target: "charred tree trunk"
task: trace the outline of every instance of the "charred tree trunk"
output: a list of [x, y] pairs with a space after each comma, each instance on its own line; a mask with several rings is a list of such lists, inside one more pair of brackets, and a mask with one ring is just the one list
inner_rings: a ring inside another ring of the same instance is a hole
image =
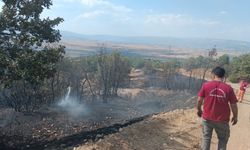
[[190, 71], [189, 80], [188, 89], [192, 88], [191, 87], [191, 83], [192, 75], [192, 70]]
[[205, 70], [204, 70], [201, 82], [200, 89], [205, 81], [206, 73], [208, 69], [209, 68], [205, 68]]
[[85, 78], [89, 86], [91, 94], [92, 94], [92, 97], [96, 97], [94, 96], [96, 95], [92, 87], [87, 74], [86, 72], [85, 77]]
[[54, 86], [55, 82], [55, 78], [53, 76], [51, 81], [51, 85], [52, 99], [53, 103], [55, 100], [55, 86], [54, 88], [55, 84]]

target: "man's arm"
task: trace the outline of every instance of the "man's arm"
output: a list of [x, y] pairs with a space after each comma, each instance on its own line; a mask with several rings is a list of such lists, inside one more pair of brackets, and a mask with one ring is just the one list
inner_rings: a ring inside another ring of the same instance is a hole
[[203, 99], [205, 98], [201, 97], [198, 97], [196, 106], [198, 118], [199, 117], [203, 116], [202, 115], [202, 109]]
[[231, 109], [233, 116], [231, 121], [233, 126], [234, 125], [237, 124], [238, 120], [238, 108], [236, 103], [234, 104], [230, 104]]

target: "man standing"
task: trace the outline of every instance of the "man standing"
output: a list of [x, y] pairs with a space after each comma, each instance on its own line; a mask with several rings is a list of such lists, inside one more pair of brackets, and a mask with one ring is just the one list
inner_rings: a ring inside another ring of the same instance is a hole
[[246, 80], [242, 79], [240, 82], [240, 88], [238, 94], [238, 96], [237, 97], [239, 102], [242, 102], [244, 98], [244, 93], [245, 95], [246, 90], [249, 86], [248, 82]]
[[[218, 140], [218, 150], [226, 150], [227, 144], [230, 134], [229, 124], [230, 118], [230, 106], [233, 114], [233, 116], [231, 121], [234, 126], [237, 122], [238, 109], [237, 106], [237, 99], [231, 86], [223, 82], [225, 74], [225, 70], [220, 67], [216, 67], [211, 71], [214, 77], [213, 81], [211, 81], [204, 83], [201, 89], [198, 94], [197, 107], [197, 116], [202, 117], [203, 127], [203, 139], [202, 150], [210, 150], [210, 145], [212, 136], [213, 128], [217, 134]], [[201, 108], [203, 103], [203, 109]]]

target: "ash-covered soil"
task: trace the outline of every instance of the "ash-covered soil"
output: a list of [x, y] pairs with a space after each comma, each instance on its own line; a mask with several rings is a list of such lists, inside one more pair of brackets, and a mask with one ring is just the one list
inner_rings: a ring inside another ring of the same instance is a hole
[[[133, 123], [128, 121], [134, 118], [139, 118], [147, 115], [154, 114], [161, 112], [165, 112], [182, 108], [189, 108], [194, 106], [195, 96], [185, 91], [170, 91], [159, 89], [122, 89], [119, 93], [119, 97], [110, 99], [109, 98], [108, 103], [104, 103], [100, 100], [90, 101], [81, 104], [75, 109], [63, 109], [57, 106], [46, 107], [42, 108], [37, 112], [28, 114], [22, 113], [17, 113], [9, 109], [0, 109], [0, 149], [51, 149], [55, 148], [60, 149], [71, 149], [89, 141], [95, 141], [103, 138], [102, 131], [106, 134], [117, 132], [120, 128], [118, 125], [124, 127]], [[106, 128], [111, 126], [114, 125], [114, 127]], [[98, 130], [103, 127], [105, 129]], [[77, 142], [73, 140], [77, 138]], [[142, 120], [139, 119], [138, 122]]]
[[95, 142], [90, 141], [79, 146], [74, 148], [74, 150], [199, 150], [201, 143], [201, 125], [195, 116], [195, 111], [190, 109], [188, 110], [176, 110], [171, 112], [158, 114], [139, 122], [125, 128], [121, 128], [117, 133], [105, 136], [104, 138], [99, 140]]

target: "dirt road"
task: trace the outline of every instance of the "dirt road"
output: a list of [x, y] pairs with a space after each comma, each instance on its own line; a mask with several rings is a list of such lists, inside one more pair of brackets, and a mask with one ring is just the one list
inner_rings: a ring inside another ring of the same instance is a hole
[[[239, 116], [238, 120], [239, 120], [237, 125], [231, 127], [231, 135], [228, 146], [228, 150], [250, 150], [250, 89], [247, 90], [249, 91], [247, 91], [243, 102], [242, 103], [238, 103], [239, 111]], [[231, 85], [235, 88], [237, 88], [237, 85]]]
[[[250, 90], [249, 88], [245, 95], [244, 100], [242, 103], [238, 103], [239, 114], [238, 115], [238, 121], [237, 125], [233, 126], [230, 127], [231, 132], [230, 133], [230, 137], [227, 148], [229, 149], [227, 150], [250, 150]], [[217, 148], [217, 138], [215, 133], [214, 131], [212, 141], [211, 150], [216, 150]], [[239, 87], [239, 85], [230, 83], [230, 84], [235, 90], [236, 92]]]
[[229, 150], [250, 150], [250, 98], [248, 94], [247, 100], [239, 105], [239, 121], [237, 125], [232, 127], [231, 128], [231, 135], [228, 147]]

